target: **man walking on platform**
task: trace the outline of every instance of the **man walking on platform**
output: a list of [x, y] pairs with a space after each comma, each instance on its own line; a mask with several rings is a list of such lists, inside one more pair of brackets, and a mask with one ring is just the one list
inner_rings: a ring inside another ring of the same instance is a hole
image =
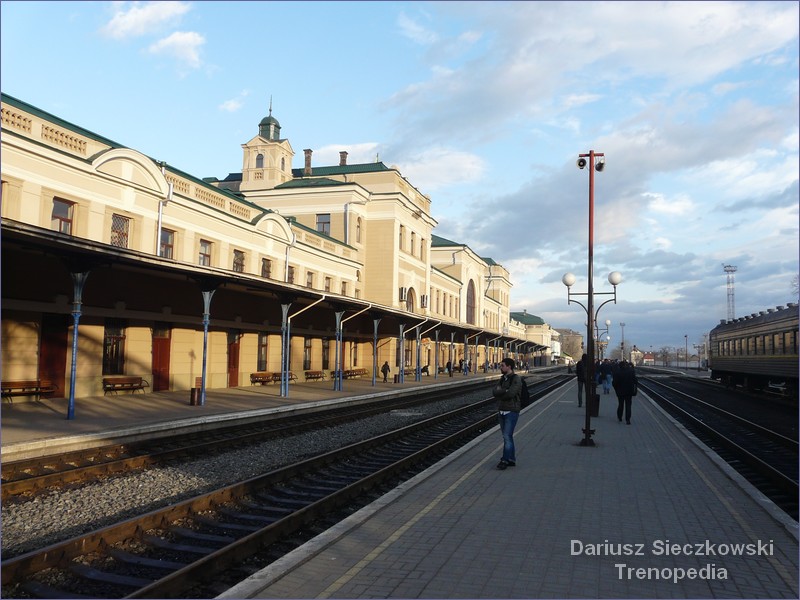
[[622, 421], [623, 413], [623, 408], [627, 425], [631, 425], [631, 416], [632, 396], [636, 394], [637, 382], [637, 377], [633, 365], [623, 360], [620, 364], [614, 376], [613, 385], [618, 398], [618, 404], [617, 415], [620, 422]]
[[516, 465], [515, 447], [513, 438], [513, 434], [521, 408], [521, 394], [523, 383], [521, 377], [514, 372], [515, 362], [512, 358], [505, 358], [501, 361], [500, 368], [502, 375], [500, 380], [493, 391], [493, 396], [499, 400], [498, 407], [499, 423], [504, 443], [502, 457], [496, 468], [503, 470]]

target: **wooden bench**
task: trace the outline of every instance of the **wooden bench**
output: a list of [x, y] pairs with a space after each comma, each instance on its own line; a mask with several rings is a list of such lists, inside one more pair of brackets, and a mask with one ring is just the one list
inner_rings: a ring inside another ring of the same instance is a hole
[[[281, 381], [281, 372], [255, 372], [250, 374], [251, 385], [258, 383], [265, 386], [268, 383], [277, 382]], [[293, 372], [288, 372], [288, 378], [290, 381], [297, 380], [297, 376]]]
[[305, 371], [305, 381], [316, 380], [325, 380], [325, 375], [323, 371], [312, 371], [308, 370], [310, 371]]
[[13, 396], [34, 396], [38, 399], [42, 394], [54, 392], [58, 389], [50, 380], [15, 380], [13, 381], [2, 381], [1, 385], [2, 389], [2, 398], [13, 402]]
[[102, 381], [104, 391], [104, 395], [110, 392], [117, 393], [121, 391], [125, 392], [129, 391], [134, 392], [140, 389], [144, 394], [144, 388], [149, 387], [149, 383], [141, 377], [137, 376], [116, 376], [112, 377], [104, 377]]
[[367, 376], [369, 372], [364, 368], [359, 368], [355, 369], [348, 369], [342, 371], [342, 377], [345, 379]]

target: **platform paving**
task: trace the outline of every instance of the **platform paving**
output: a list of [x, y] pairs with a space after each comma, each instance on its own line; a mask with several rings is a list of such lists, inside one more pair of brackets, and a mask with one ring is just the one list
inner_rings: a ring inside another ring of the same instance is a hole
[[220, 596], [224, 598], [798, 598], [798, 526], [640, 393], [634, 400], [632, 425], [617, 421], [615, 395], [601, 395], [600, 415], [592, 420], [596, 447], [580, 446], [585, 413], [577, 404], [573, 385], [547, 396], [522, 413], [516, 432], [518, 466], [502, 471], [495, 469], [503, 446], [497, 427], [459, 451]]

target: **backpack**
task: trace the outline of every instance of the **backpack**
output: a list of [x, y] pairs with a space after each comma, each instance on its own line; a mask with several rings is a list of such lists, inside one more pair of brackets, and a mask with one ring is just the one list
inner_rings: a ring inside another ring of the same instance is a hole
[[517, 375], [521, 380], [522, 384], [520, 396], [520, 402], [521, 408], [523, 408], [530, 404], [530, 400], [531, 402], [529, 391], [525, 379], [518, 375]]

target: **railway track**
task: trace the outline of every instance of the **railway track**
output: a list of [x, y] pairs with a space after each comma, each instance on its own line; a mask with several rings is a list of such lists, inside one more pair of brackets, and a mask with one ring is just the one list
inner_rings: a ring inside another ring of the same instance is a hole
[[777, 432], [772, 428], [690, 395], [661, 380], [646, 377], [640, 379], [640, 385], [657, 403], [727, 462], [767, 497], [794, 519], [798, 521], [798, 439]]
[[[451, 387], [437, 391], [430, 391], [423, 395], [378, 400], [365, 403], [324, 410], [315, 409], [286, 416], [269, 416], [255, 422], [210, 430], [121, 444], [117, 444], [16, 461], [2, 462], [1, 488], [3, 501], [19, 495], [34, 494], [52, 487], [89, 482], [104, 477], [122, 475], [129, 472], [181, 460], [185, 460], [242, 447], [323, 427], [364, 418], [380, 412], [412, 408], [423, 403], [463, 395], [464, 387], [454, 392]], [[481, 382], [468, 389], [477, 389], [489, 386], [492, 382]]]
[[[219, 593], [211, 579], [233, 574], [243, 579], [242, 564], [257, 570], [297, 546], [338, 518], [373, 500], [379, 494], [430, 465], [496, 424], [496, 402], [491, 398], [301, 462], [54, 545], [2, 562], [3, 597], [183, 598], [210, 597]], [[571, 378], [561, 377], [532, 385], [531, 396], [534, 401]]]

